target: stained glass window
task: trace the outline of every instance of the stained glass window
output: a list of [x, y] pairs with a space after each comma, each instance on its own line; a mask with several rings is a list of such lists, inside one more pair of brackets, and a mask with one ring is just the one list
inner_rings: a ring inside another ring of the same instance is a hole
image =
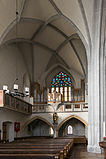
[[62, 101], [67, 102], [67, 101], [71, 101], [71, 84], [72, 86], [71, 78], [65, 73], [61, 72], [57, 74], [53, 79], [51, 83], [51, 92], [53, 93], [55, 90], [57, 93], [61, 93], [62, 97]]
[[71, 83], [71, 78], [66, 74], [62, 72], [58, 73], [53, 79], [51, 85], [52, 88], [57, 87], [71, 87], [72, 81]]

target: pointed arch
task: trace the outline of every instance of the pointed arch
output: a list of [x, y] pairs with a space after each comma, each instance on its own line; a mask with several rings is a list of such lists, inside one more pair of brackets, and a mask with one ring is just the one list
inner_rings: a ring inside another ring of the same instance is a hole
[[33, 121], [38, 119], [45, 122], [45, 123], [51, 127], [52, 127], [53, 131], [54, 131], [53, 125], [48, 121], [45, 119], [39, 116], [36, 116], [32, 118], [25, 122], [21, 128], [21, 131], [25, 131], [24, 130], [28, 124], [29, 124]]
[[[49, 87], [51, 83], [54, 76], [57, 76], [55, 75], [62, 71], [63, 72], [64, 72], [70, 77], [71, 77], [72, 82], [75, 88], [76, 86], [76, 82], [72, 74], [73, 74], [73, 69], [72, 71], [71, 69], [69, 70], [65, 68], [67, 67], [65, 67], [60, 64], [56, 64], [50, 69], [49, 70], [47, 74], [46, 73], [45, 82], [47, 87]], [[72, 73], [70, 73], [71, 71]], [[48, 81], [48, 79], [49, 79], [49, 80]]]
[[65, 119], [61, 122], [60, 123], [57, 128], [57, 131], [59, 131], [59, 130], [64, 123], [73, 118], [74, 118], [80, 121], [87, 127], [88, 127], [88, 123], [80, 117], [75, 115], [71, 115], [73, 116], [70, 116]]
[[64, 87], [70, 86], [71, 87], [72, 86], [72, 82], [71, 77], [68, 76], [66, 72], [65, 74], [63, 71], [61, 71], [53, 77], [51, 84], [52, 87], [56, 87], [56, 86], [61, 87], [65, 86]]

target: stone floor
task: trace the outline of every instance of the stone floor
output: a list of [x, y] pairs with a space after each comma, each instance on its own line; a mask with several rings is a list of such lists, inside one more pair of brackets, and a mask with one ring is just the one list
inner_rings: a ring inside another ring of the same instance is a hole
[[77, 145], [79, 146], [74, 146], [73, 150], [74, 151], [70, 152], [70, 156], [69, 159], [104, 159], [104, 154], [96, 154], [87, 152], [87, 147], [83, 145]]

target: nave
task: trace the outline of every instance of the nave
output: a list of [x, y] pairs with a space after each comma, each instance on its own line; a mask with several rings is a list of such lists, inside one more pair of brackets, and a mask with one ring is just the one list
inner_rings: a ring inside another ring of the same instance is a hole
[[[0, 141], [6, 141], [11, 142], [6, 149], [1, 147], [1, 158], [12, 155], [13, 149], [12, 145], [15, 138], [19, 137], [34, 136], [51, 136], [55, 138], [70, 135], [86, 136], [88, 142], [87, 149], [88, 152], [92, 152], [93, 154], [89, 157], [90, 153], [82, 150], [80, 157], [80, 151], [77, 151], [73, 157], [83, 158], [100, 158], [100, 155], [95, 155], [94, 153], [102, 153], [102, 148], [99, 146], [101, 141], [105, 146], [106, 132], [106, 0], [35, 0], [1, 0], [0, 3]], [[19, 156], [21, 151], [21, 156], [38, 158], [38, 154], [36, 156], [35, 149], [37, 153], [38, 151], [33, 147], [32, 140], [29, 145], [18, 149], [14, 147], [15, 153]], [[68, 143], [65, 144], [57, 153], [58, 149], [50, 150], [48, 158], [54, 158], [56, 154], [61, 152]], [[39, 153], [41, 155], [40, 151], [45, 153], [49, 150], [47, 145], [47, 150], [39, 150]], [[47, 155], [41, 154], [47, 159]], [[65, 139], [61, 139], [62, 142]]]

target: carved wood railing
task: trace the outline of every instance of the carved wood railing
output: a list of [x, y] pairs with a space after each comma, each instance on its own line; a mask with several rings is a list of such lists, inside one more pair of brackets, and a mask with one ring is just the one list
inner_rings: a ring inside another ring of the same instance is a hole
[[1, 90], [0, 91], [0, 107], [8, 108], [9, 109], [19, 112], [27, 114], [31, 114], [32, 112], [32, 105], [29, 103], [17, 97], [14, 97], [10, 95], [6, 94]]

